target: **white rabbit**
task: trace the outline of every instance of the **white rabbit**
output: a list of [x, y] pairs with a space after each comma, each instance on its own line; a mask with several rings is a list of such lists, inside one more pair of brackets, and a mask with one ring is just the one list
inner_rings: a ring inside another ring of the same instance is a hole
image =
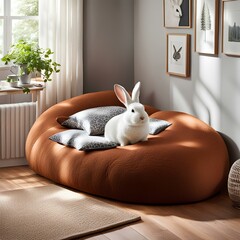
[[140, 87], [140, 81], [135, 86], [132, 92], [132, 99], [126, 90], [121, 85], [115, 84], [114, 89], [115, 93], [118, 98], [127, 108], [125, 112], [121, 114], [116, 116], [109, 120], [105, 127], [105, 137], [109, 140], [117, 143], [123, 146], [136, 143], [140, 141], [147, 141], [147, 137], [149, 132], [149, 119], [148, 115], [145, 110], [143, 104], [139, 103]]
[[179, 26], [180, 19], [182, 16], [181, 3], [182, 5], [183, 0], [166, 0], [165, 3], [166, 4], [165, 9], [165, 20], [166, 20], [165, 24], [170, 27], [174, 27]]
[[173, 12], [176, 17], [180, 18], [182, 15], [181, 5], [183, 1], [184, 0], [170, 0], [172, 7]]

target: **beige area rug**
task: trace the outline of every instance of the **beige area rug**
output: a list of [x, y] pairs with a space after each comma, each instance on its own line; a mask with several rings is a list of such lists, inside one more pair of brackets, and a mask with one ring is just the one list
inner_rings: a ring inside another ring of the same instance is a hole
[[127, 211], [79, 193], [65, 189], [55, 185], [51, 185], [47, 186], [20, 190], [0, 192], [0, 240], [14, 240], [16, 239], [27, 240], [31, 239], [36, 240], [72, 239], [85, 236], [94, 233], [109, 229], [139, 220], [140, 220], [140, 217]]

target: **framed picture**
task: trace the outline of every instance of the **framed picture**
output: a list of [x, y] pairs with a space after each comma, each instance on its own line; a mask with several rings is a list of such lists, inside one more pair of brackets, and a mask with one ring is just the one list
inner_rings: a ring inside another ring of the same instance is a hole
[[191, 4], [192, 0], [163, 0], [164, 21], [164, 27], [169, 28], [191, 28]]
[[190, 35], [188, 34], [167, 34], [167, 73], [171, 75], [174, 75], [184, 77], [189, 77], [190, 75]]
[[233, 1], [228, 0], [228, 1], [225, 0], [221, 3], [223, 4], [222, 9], [223, 13], [222, 14], [222, 22], [223, 20], [222, 27], [222, 52], [228, 55], [231, 55], [240, 56], [240, 0], [231, 0]]
[[219, 14], [219, 1], [217, 0], [195, 0], [195, 51], [199, 53], [207, 54], [211, 54], [215, 55], [218, 54], [218, 40], [219, 26], [218, 22]]

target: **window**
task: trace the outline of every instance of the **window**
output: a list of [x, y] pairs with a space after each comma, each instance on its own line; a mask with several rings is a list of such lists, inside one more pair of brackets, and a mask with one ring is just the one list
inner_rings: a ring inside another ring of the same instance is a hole
[[[5, 54], [6, 54], [10, 46], [15, 42], [20, 39], [34, 41], [38, 42], [38, 31], [39, 27], [38, 22], [38, 0], [0, 0], [0, 58]], [[4, 63], [0, 61], [0, 65], [3, 65]]]

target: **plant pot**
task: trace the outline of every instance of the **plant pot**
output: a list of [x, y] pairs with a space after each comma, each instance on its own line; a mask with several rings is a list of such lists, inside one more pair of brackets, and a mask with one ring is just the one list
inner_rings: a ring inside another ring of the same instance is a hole
[[19, 66], [19, 78], [20, 84], [30, 84], [31, 78], [31, 72], [30, 74], [26, 67], [26, 64], [23, 64]]
[[17, 87], [18, 85], [18, 76], [16, 75], [8, 75], [7, 78], [8, 84], [9, 82], [10, 87]]
[[18, 82], [9, 82], [10, 87], [18, 87]]
[[22, 85], [26, 84], [30, 84], [31, 80], [31, 74], [23, 74], [25, 75], [21, 75], [19, 78], [20, 84], [24, 84]]

